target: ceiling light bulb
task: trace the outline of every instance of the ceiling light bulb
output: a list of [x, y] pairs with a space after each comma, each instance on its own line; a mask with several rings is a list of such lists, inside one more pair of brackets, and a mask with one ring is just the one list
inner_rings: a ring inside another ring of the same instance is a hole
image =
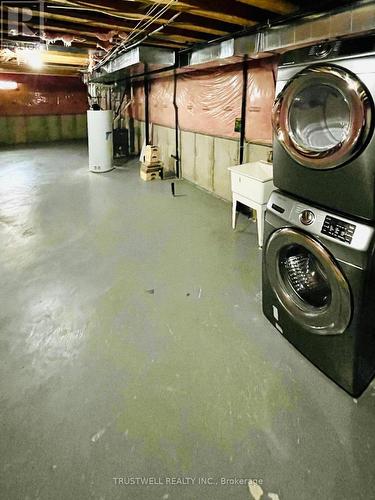
[[41, 49], [39, 48], [35, 48], [37, 49], [23, 49], [19, 51], [19, 57], [22, 63], [27, 65], [34, 69], [41, 69], [43, 66], [43, 56], [42, 58], [43, 53]]
[[42, 54], [43, 53], [39, 50], [29, 50], [26, 59], [26, 63], [30, 66], [35, 69], [41, 69], [43, 65]]
[[8, 80], [0, 80], [0, 90], [15, 90], [19, 87], [18, 86], [17, 82]]

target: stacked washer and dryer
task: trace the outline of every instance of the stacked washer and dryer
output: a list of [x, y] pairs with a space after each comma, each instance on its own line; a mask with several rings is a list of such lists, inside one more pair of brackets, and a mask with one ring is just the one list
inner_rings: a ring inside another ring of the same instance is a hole
[[271, 194], [266, 213], [263, 258], [263, 311], [272, 324], [307, 358], [334, 381], [353, 396], [360, 396], [375, 374], [375, 136], [374, 132], [375, 68], [375, 37], [342, 40], [294, 50], [284, 55], [279, 66], [276, 91], [277, 95], [273, 111], [274, 143], [274, 183], [278, 190]]

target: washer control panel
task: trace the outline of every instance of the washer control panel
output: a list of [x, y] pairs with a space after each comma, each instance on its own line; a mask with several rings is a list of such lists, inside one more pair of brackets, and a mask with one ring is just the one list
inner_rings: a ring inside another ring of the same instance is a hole
[[323, 234], [347, 243], [351, 244], [354, 234], [356, 226], [347, 222], [337, 219], [331, 216], [327, 215], [325, 218], [321, 232]]
[[332, 243], [355, 250], [363, 252], [367, 251], [373, 241], [375, 242], [375, 230], [374, 226], [351, 220], [341, 216], [340, 214], [333, 214], [319, 208], [308, 205], [301, 201], [285, 195], [278, 191], [272, 192], [267, 205], [266, 217], [266, 221], [276, 228], [281, 226], [283, 220], [286, 226], [293, 226], [301, 229], [305, 232], [316, 236], [327, 243], [331, 240]]

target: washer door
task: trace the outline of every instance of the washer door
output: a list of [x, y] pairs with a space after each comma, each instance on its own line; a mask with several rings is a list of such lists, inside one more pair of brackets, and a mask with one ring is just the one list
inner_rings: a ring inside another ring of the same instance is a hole
[[348, 326], [351, 316], [351, 297], [348, 284], [333, 258], [317, 240], [306, 234], [291, 228], [283, 228], [272, 233], [266, 245], [265, 252], [266, 271], [272, 288], [284, 308], [295, 321], [313, 334], [324, 335], [331, 335], [342, 334]]
[[317, 64], [306, 69], [297, 74], [284, 88], [278, 96], [273, 107], [273, 124], [274, 132], [278, 140], [290, 156], [299, 163], [304, 166], [316, 169], [327, 169], [334, 168], [346, 162], [360, 152], [368, 140], [371, 130], [372, 100], [363, 84], [352, 74], [339, 67], [321, 64]]

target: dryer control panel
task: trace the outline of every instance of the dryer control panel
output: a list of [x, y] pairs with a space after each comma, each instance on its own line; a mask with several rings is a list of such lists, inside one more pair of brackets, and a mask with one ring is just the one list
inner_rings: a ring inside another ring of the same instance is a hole
[[338, 219], [328, 215], [325, 218], [321, 232], [323, 234], [347, 243], [351, 244], [355, 230], [356, 226], [347, 222]]
[[[299, 48], [285, 52], [281, 57], [279, 67], [303, 64], [311, 64], [312, 62], [343, 59], [357, 57], [363, 57], [364, 55], [373, 56], [375, 51], [375, 38], [372, 34], [366, 37], [361, 37], [360, 41], [356, 38], [350, 38], [327, 42]], [[366, 62], [364, 67], [366, 68]]]

